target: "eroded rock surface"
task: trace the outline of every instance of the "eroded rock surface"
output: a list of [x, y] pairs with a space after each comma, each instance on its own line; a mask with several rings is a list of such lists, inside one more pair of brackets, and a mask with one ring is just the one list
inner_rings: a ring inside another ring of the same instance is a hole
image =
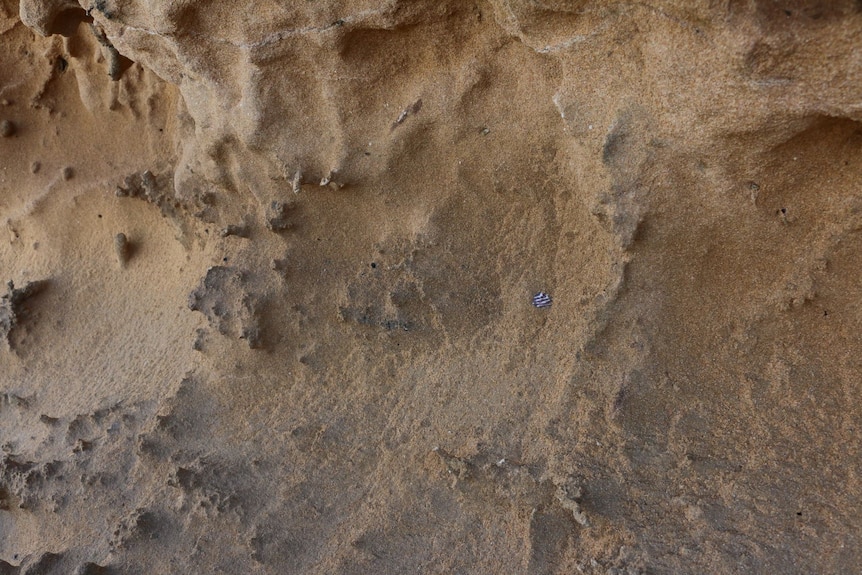
[[[251, 572], [256, 573], [851, 573], [862, 564], [860, 490], [862, 282], [862, 106], [862, 9], [852, 0], [597, 1], [462, 0], [274, 2], [107, 0], [0, 0], [0, 124], [0, 214], [4, 227], [0, 266], [15, 287], [49, 276], [52, 288], [38, 295], [12, 286], [0, 305], [0, 334], [14, 348], [0, 352], [0, 569], [23, 573]], [[537, 310], [530, 299], [543, 291], [554, 306]]]

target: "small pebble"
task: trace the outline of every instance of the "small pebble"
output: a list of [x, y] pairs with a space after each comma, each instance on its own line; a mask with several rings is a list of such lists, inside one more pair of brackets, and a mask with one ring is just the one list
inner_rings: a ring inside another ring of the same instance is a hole
[[13, 136], [16, 132], [16, 127], [14, 123], [9, 120], [0, 121], [0, 136], [7, 138]]
[[295, 194], [300, 193], [302, 184], [302, 173], [299, 169], [293, 176], [292, 185], [292, 189]]
[[244, 224], [239, 225], [235, 224], [232, 224], [220, 230], [220, 237], [236, 236], [243, 238], [249, 238], [249, 232], [248, 227]]
[[62, 169], [62, 178], [67, 181], [73, 178], [74, 176], [74, 171], [72, 167], [67, 166]]
[[31, 173], [35, 174], [39, 172], [41, 168], [41, 163], [37, 161], [35, 161], [31, 163], [30, 169]]
[[114, 246], [118, 261], [121, 267], [125, 267], [126, 264], [131, 254], [131, 247], [129, 241], [124, 233], [119, 233], [115, 235], [114, 242]]

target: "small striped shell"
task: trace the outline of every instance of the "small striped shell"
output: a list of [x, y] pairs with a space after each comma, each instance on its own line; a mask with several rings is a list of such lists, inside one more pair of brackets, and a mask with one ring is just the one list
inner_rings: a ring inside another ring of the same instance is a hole
[[532, 304], [537, 308], [545, 308], [550, 307], [552, 303], [552, 299], [550, 295], [544, 292], [540, 291], [532, 297]]

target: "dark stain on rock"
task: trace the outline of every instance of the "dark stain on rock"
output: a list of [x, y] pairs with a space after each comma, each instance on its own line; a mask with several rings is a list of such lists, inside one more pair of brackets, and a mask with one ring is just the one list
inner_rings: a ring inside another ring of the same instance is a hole
[[257, 310], [260, 299], [248, 292], [246, 274], [240, 270], [227, 266], [215, 266], [210, 268], [198, 288], [190, 294], [188, 305], [191, 310], [203, 313], [207, 318], [211, 326], [218, 330], [222, 335], [245, 339], [250, 348], [261, 348], [262, 344]]
[[41, 280], [26, 283], [23, 288], [16, 288], [11, 280], [7, 284], [7, 293], [0, 298], [0, 338], [6, 341], [8, 347], [14, 351], [17, 344], [14, 333], [30, 315], [29, 301], [35, 296], [42, 292], [48, 285], [48, 280]]

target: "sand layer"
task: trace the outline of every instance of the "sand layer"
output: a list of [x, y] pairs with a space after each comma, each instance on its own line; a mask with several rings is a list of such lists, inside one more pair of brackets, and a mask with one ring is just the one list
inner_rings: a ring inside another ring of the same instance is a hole
[[[623, 0], [342, 0], [238, 3], [227, 0], [0, 0], [0, 469], [0, 573], [80, 573], [441, 574], [852, 573], [862, 564], [862, 376], [862, 6], [851, 0]], [[552, 297], [549, 308], [531, 305], [538, 291]]]

